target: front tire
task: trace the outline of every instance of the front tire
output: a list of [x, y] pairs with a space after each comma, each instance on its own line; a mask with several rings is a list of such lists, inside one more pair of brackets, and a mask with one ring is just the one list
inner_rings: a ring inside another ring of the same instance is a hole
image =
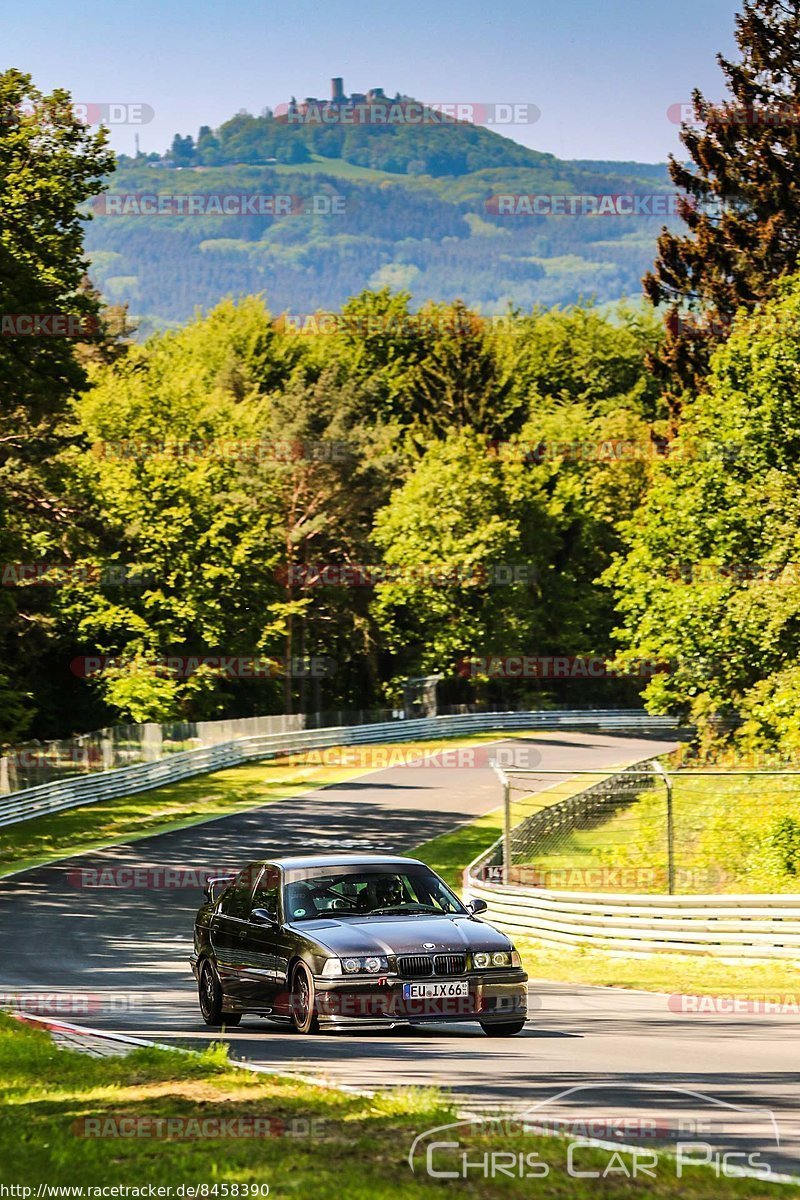
[[319, 1032], [319, 1020], [316, 1010], [316, 994], [312, 975], [304, 963], [298, 962], [293, 970], [290, 994], [290, 1006], [292, 1027], [296, 1032], [304, 1034], [313, 1034]]
[[224, 1013], [222, 1008], [223, 1002], [222, 988], [218, 976], [211, 963], [206, 959], [201, 968], [198, 983], [198, 991], [201, 1014], [206, 1025], [213, 1026], [223, 1025], [228, 1026], [235, 1026], [239, 1024], [242, 1013]]
[[524, 1018], [518, 1020], [503, 1022], [485, 1022], [481, 1021], [480, 1024], [487, 1036], [509, 1037], [520, 1033], [524, 1028], [526, 1022]]

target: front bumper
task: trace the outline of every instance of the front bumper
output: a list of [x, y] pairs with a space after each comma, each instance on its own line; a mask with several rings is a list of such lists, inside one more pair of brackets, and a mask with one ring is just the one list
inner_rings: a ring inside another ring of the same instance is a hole
[[[368, 1024], [380, 1025], [437, 1021], [453, 1022], [466, 1021], [502, 1022], [526, 1017], [527, 1013], [527, 975], [521, 970], [513, 970], [421, 980], [383, 977], [374, 980], [314, 978], [319, 1021], [330, 1027], [343, 1027]], [[404, 984], [433, 982], [448, 984], [464, 981], [468, 982], [468, 996], [406, 999], [403, 994]]]

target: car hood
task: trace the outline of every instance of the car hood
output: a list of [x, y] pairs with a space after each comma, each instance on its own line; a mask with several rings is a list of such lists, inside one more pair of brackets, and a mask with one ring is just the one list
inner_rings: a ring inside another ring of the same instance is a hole
[[[311, 938], [336, 956], [360, 954], [410, 954], [465, 951], [470, 950], [509, 950], [510, 940], [493, 927], [475, 918], [462, 915], [442, 916], [349, 917], [337, 920], [329, 917], [293, 923], [292, 927], [299, 933]], [[433, 949], [425, 946], [426, 942], [433, 943]]]

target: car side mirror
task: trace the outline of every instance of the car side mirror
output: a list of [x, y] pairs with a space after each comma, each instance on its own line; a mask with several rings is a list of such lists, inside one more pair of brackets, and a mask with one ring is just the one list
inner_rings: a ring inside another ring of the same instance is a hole
[[484, 913], [488, 910], [488, 905], [486, 901], [480, 898], [476, 898], [467, 902], [465, 906], [470, 914], [474, 916]]
[[277, 919], [264, 908], [256, 908], [251, 911], [250, 918], [251, 923], [259, 925], [277, 925]]

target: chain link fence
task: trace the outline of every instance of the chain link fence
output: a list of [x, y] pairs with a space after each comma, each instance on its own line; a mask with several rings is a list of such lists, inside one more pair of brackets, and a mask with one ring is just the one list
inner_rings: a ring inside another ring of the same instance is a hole
[[800, 770], [751, 771], [668, 770], [656, 759], [614, 773], [593, 771], [557, 776], [551, 772], [508, 769], [500, 772], [505, 788], [506, 821], [503, 841], [482, 864], [485, 879], [565, 892], [670, 894], [800, 893]]
[[68, 739], [43, 742], [32, 741], [9, 750], [0, 757], [0, 795], [8, 795], [21, 790], [71, 777], [158, 761], [175, 753], [214, 746], [237, 738], [293, 731], [306, 728], [303, 715], [279, 715], [214, 721], [131, 724], [110, 727]]

